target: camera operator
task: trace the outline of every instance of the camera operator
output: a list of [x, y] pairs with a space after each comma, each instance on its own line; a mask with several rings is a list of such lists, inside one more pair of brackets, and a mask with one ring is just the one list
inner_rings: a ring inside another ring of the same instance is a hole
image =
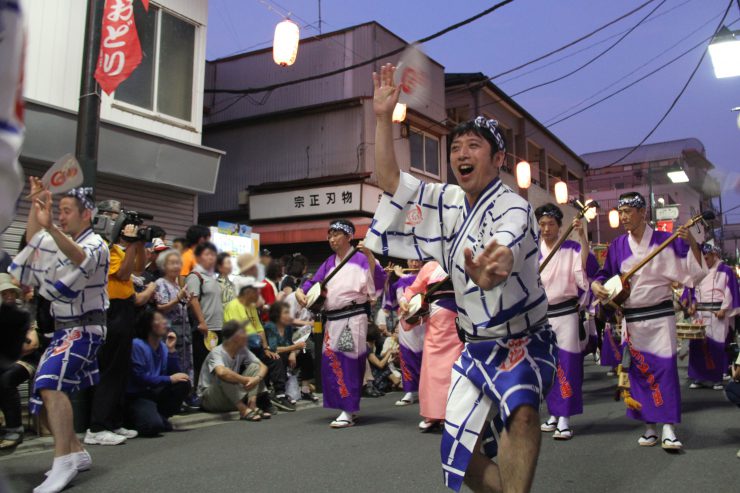
[[144, 271], [145, 254], [144, 243], [138, 240], [136, 221], [130, 221], [128, 217], [120, 218], [121, 215], [127, 215], [118, 201], [109, 200], [98, 203], [99, 214], [107, 217], [121, 225], [120, 234], [116, 231], [107, 232], [110, 252], [110, 264], [108, 274], [108, 295], [111, 302], [107, 312], [107, 333], [105, 341], [98, 354], [98, 361], [100, 373], [100, 384], [94, 390], [91, 413], [90, 427], [87, 431], [84, 442], [91, 445], [117, 445], [137, 436], [137, 432], [123, 427], [123, 414], [125, 394], [130, 367], [132, 345], [135, 335], [136, 299], [132, 274]]

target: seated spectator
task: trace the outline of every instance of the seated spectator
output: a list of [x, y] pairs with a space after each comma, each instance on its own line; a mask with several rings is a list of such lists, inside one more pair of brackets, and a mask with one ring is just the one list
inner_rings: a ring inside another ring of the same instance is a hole
[[318, 398], [311, 393], [310, 384], [314, 376], [313, 357], [311, 353], [306, 351], [306, 342], [294, 343], [294, 328], [291, 324], [293, 319], [289, 307], [286, 303], [278, 301], [271, 306], [269, 313], [269, 322], [264, 326], [269, 346], [271, 351], [278, 354], [283, 362], [286, 373], [286, 380], [288, 369], [300, 371], [301, 393], [301, 399], [317, 402]]
[[198, 389], [202, 409], [211, 412], [230, 412], [238, 409], [242, 420], [257, 421], [270, 418], [270, 414], [258, 408], [258, 397], [266, 392], [264, 380], [268, 370], [247, 347], [247, 336], [243, 323], [233, 320], [225, 323], [222, 331], [223, 343], [212, 350], [207, 357], [201, 370]]
[[[381, 336], [379, 330], [376, 326], [370, 324], [367, 337], [368, 345], [368, 359], [373, 377], [372, 386], [381, 393], [388, 392], [392, 390], [398, 390], [402, 384], [401, 376], [395, 365], [399, 355], [399, 348], [398, 344], [395, 340], [394, 336], [386, 338], [382, 345], [380, 344]], [[380, 356], [378, 355], [378, 351], [381, 347]], [[367, 393], [372, 393], [369, 388]]]
[[[189, 376], [180, 370], [179, 359], [175, 349], [176, 335], [168, 329], [167, 321], [161, 313], [153, 310], [147, 310], [138, 317], [136, 326], [137, 336], [133, 341], [131, 359], [132, 359], [131, 372], [127, 389], [127, 425], [136, 430], [140, 436], [154, 436], [164, 431], [171, 431], [170, 417], [178, 412], [185, 397], [190, 393], [191, 385]], [[162, 342], [166, 335], [166, 343]]]
[[[31, 329], [26, 333], [26, 337], [21, 349], [21, 360], [0, 369], [0, 407], [5, 419], [5, 426], [0, 429], [0, 450], [13, 449], [23, 441], [24, 429], [22, 425], [22, 415], [21, 400], [18, 385], [32, 378], [41, 355], [37, 351], [39, 344], [39, 340], [35, 329]], [[11, 277], [7, 274], [0, 274], [0, 293], [3, 305], [16, 306], [22, 294], [21, 289], [11, 282]]]
[[254, 277], [237, 276], [235, 283], [238, 297], [228, 304], [224, 312], [224, 320], [229, 321], [235, 320], [244, 324], [248, 339], [248, 348], [262, 363], [268, 367], [269, 375], [269, 381], [273, 388], [274, 395], [271, 399], [272, 404], [283, 411], [294, 411], [295, 407], [288, 399], [285, 392], [286, 378], [285, 368], [282, 360], [278, 354], [270, 350], [264, 328], [260, 320], [256, 304], [259, 299], [259, 291], [265, 284], [258, 282]]

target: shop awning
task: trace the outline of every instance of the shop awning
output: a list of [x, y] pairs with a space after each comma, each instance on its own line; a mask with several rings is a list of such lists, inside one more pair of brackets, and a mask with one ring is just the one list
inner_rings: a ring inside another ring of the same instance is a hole
[[[328, 226], [330, 221], [326, 219], [319, 220], [311, 220], [269, 224], [253, 225], [253, 231], [260, 234], [260, 244], [263, 246], [289, 244], [327, 241], [327, 234]], [[373, 219], [366, 217], [350, 217], [348, 218], [356, 227], [355, 239], [359, 239], [364, 238]]]

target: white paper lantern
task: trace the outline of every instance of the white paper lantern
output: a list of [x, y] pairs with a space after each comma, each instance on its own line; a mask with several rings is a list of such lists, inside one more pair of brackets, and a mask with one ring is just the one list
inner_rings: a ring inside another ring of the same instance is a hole
[[292, 65], [296, 60], [300, 36], [299, 25], [287, 19], [277, 24], [275, 30], [273, 46], [273, 58], [275, 63], [284, 67]]
[[619, 227], [620, 224], [619, 213], [616, 209], [612, 209], [609, 213], [609, 223], [610, 227], [615, 229]]
[[562, 181], [558, 181], [554, 186], [554, 191], [557, 204], [566, 204], [568, 201], [568, 191], [567, 184]]
[[516, 167], [516, 175], [517, 183], [518, 187], [522, 189], [526, 189], [530, 187], [531, 183], [531, 168], [530, 164], [526, 161], [520, 161]]
[[400, 123], [404, 121], [406, 117], [407, 111], [407, 105], [403, 103], [397, 103], [394, 108], [392, 115], [392, 121], [395, 123]]
[[[584, 217], [588, 220], [586, 221], [591, 221], [595, 219], [597, 216], [597, 209], [594, 207], [589, 207], [584, 214]], [[585, 203], [587, 205], [592, 202], [593, 202], [593, 199], [587, 199]]]

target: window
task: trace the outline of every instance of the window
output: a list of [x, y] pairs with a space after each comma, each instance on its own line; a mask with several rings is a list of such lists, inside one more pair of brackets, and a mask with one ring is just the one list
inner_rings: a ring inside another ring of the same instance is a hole
[[418, 131], [414, 129], [410, 129], [409, 134], [410, 156], [412, 168], [425, 173], [435, 176], [440, 176], [439, 162], [440, 160], [440, 147], [439, 139], [429, 134]]
[[196, 26], [151, 4], [147, 13], [140, 2], [135, 2], [135, 20], [143, 54], [142, 62], [127, 80], [118, 87], [114, 96], [116, 100], [159, 114], [165, 115], [189, 122], [192, 120], [195, 32]]

